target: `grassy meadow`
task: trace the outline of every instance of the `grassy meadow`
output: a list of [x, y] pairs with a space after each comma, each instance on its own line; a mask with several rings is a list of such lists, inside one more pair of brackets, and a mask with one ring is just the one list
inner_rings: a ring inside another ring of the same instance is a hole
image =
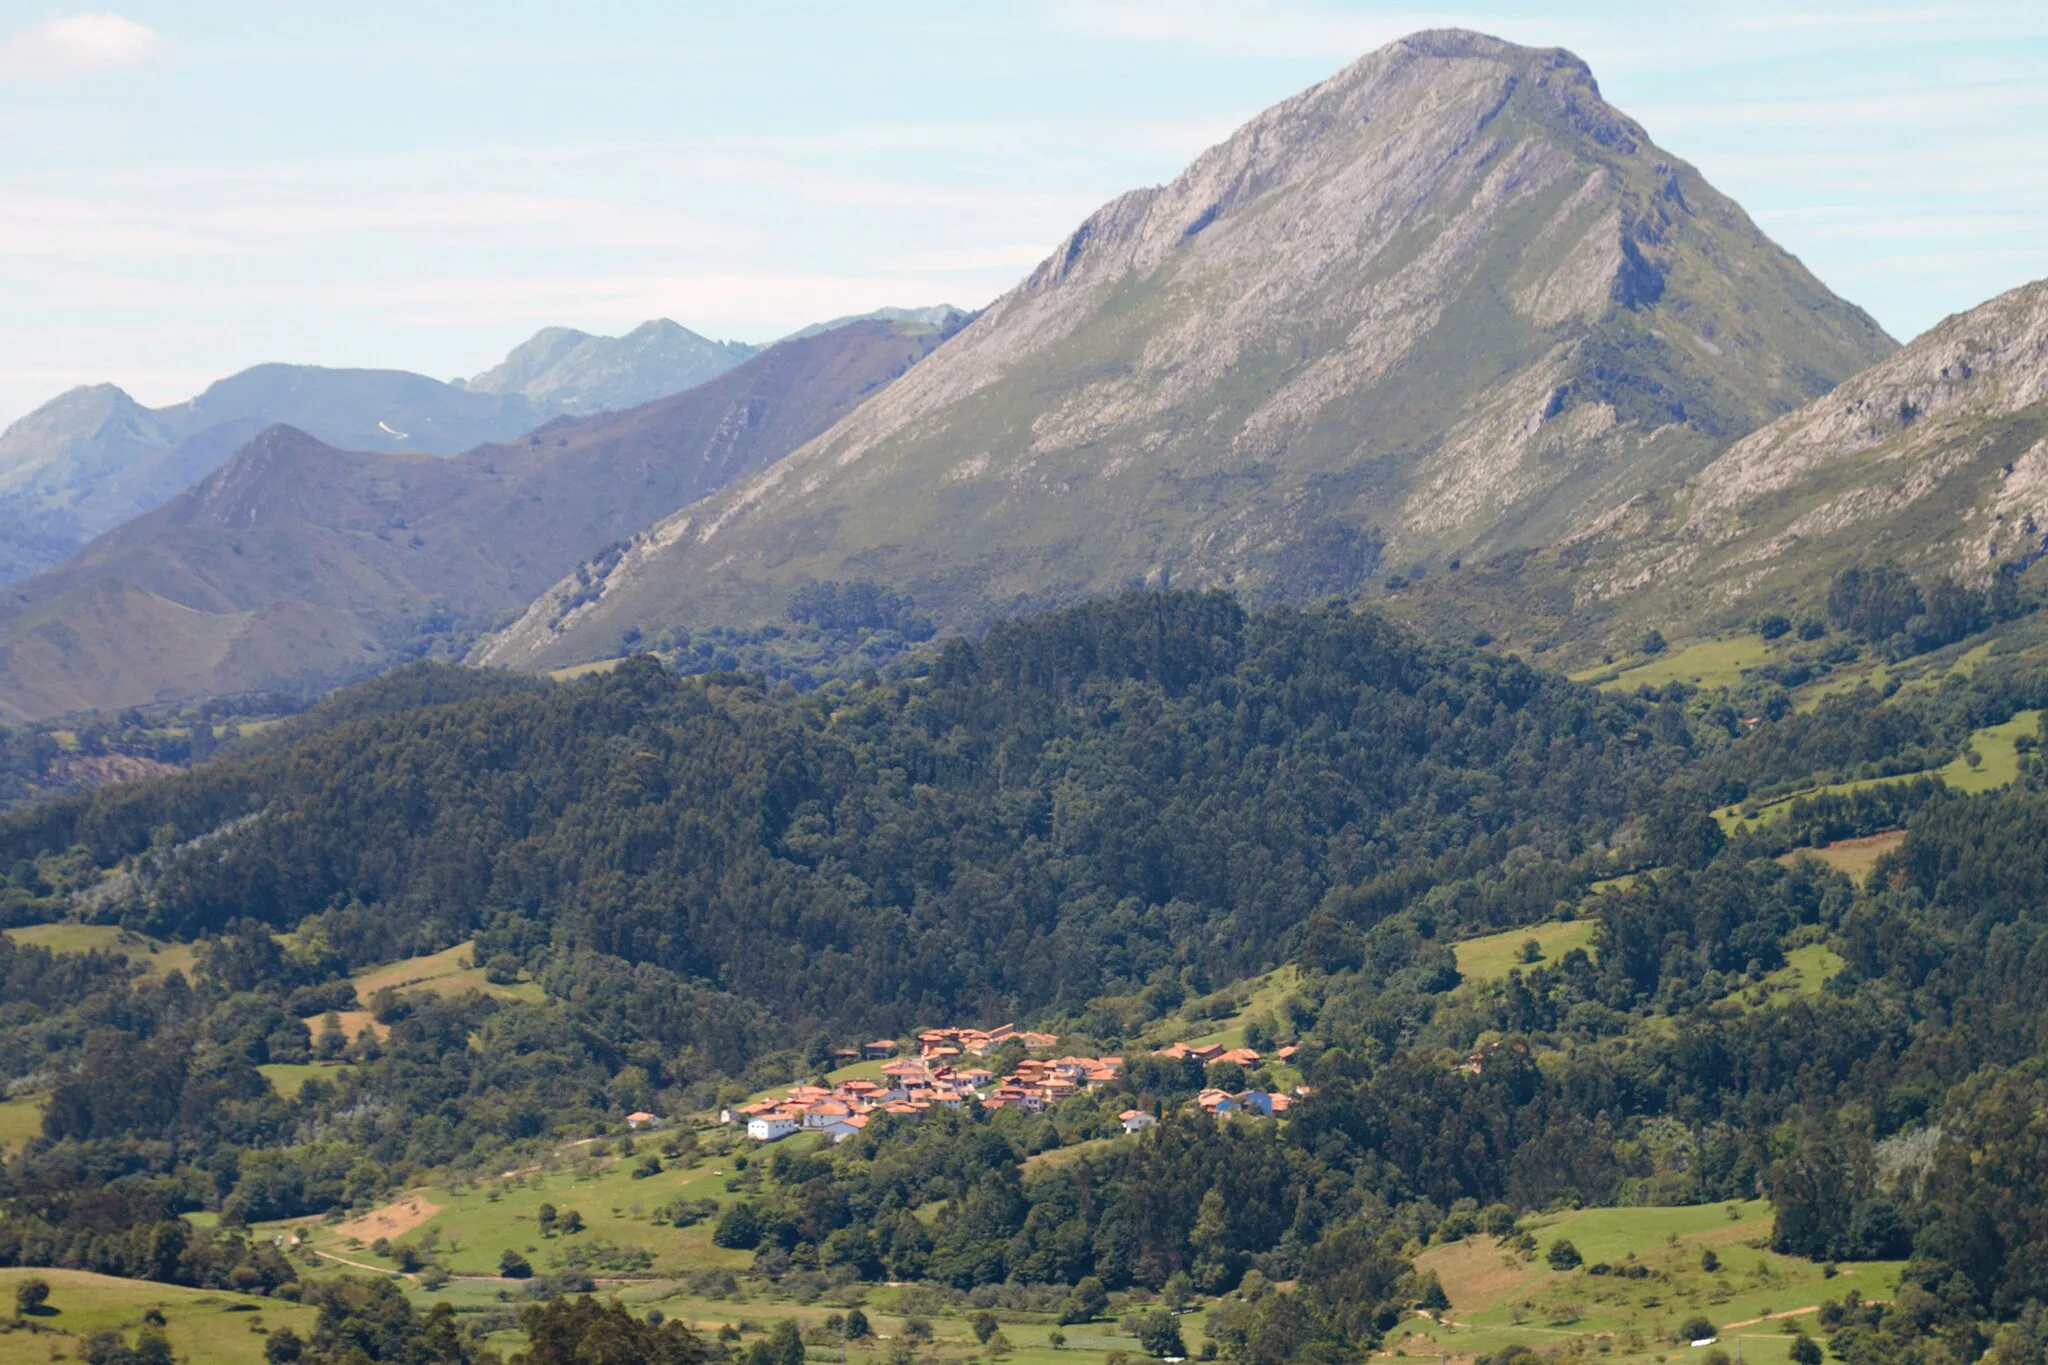
[[225, 1291], [199, 1290], [70, 1270], [0, 1268], [0, 1299], [11, 1316], [16, 1284], [35, 1277], [51, 1286], [47, 1307], [34, 1317], [0, 1325], [0, 1365], [40, 1365], [51, 1361], [83, 1359], [83, 1344], [90, 1334], [107, 1329], [125, 1332], [131, 1341], [146, 1312], [154, 1308], [165, 1318], [165, 1332], [179, 1360], [212, 1365], [263, 1365], [265, 1336], [276, 1327], [289, 1326], [303, 1336], [310, 1335], [317, 1315], [313, 1309], [283, 1301]]
[[[1458, 970], [1465, 982], [1483, 982], [1504, 979], [1513, 968], [1540, 965], [1555, 966], [1574, 948], [1591, 952], [1597, 922], [1590, 919], [1554, 921], [1467, 940], [1453, 946]], [[1540, 950], [1534, 962], [1524, 960], [1525, 945], [1534, 940]]]
[[[1656, 1208], [1591, 1209], [1529, 1218], [1537, 1247], [1526, 1256], [1485, 1235], [1424, 1251], [1417, 1267], [1436, 1273], [1452, 1305], [1439, 1321], [1417, 1314], [1396, 1328], [1387, 1342], [1392, 1353], [1467, 1359], [1517, 1342], [1539, 1349], [1577, 1342], [1620, 1365], [1689, 1357], [1676, 1333], [1688, 1319], [1702, 1317], [1713, 1323], [1730, 1355], [1739, 1343], [1748, 1362], [1789, 1361], [1788, 1321], [1800, 1321], [1809, 1333], [1820, 1335], [1815, 1315], [1820, 1304], [1855, 1287], [1867, 1298], [1890, 1298], [1902, 1266], [1898, 1263], [1843, 1265], [1835, 1275], [1816, 1263], [1767, 1250], [1773, 1212], [1760, 1200], [1741, 1204]], [[1547, 1254], [1560, 1239], [1572, 1243], [1582, 1260], [1575, 1269], [1552, 1270]], [[1640, 1267], [1641, 1278], [1611, 1272]]]

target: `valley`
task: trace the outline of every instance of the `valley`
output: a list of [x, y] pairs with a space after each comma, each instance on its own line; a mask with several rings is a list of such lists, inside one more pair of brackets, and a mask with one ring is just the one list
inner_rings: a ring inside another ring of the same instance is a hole
[[[398, 190], [385, 216], [305, 211], [339, 277], [401, 239], [490, 243], [393, 313], [447, 338], [533, 334], [494, 365], [448, 383], [405, 370], [257, 364], [162, 408], [108, 384], [72, 389], [0, 433], [0, 1301], [0, 1365], [711, 1365], [1457, 1361], [1459, 1365], [2042, 1365], [2048, 1346], [2048, 283], [2012, 284], [1901, 343], [1759, 225], [1817, 231], [1781, 201], [1748, 210], [1616, 104], [1579, 55], [1456, 28], [1419, 31], [1258, 94], [1135, 189], [1043, 139], [1055, 90], [1096, 159], [1190, 136], [1131, 34], [1055, 32], [1100, 69], [1041, 86], [1042, 47], [958, 69], [924, 57], [1004, 19], [930, 26], [878, 77], [848, 15], [799, 93], [703, 12], [674, 44], [620, 15], [602, 62], [545, 14], [386, 56], [443, 63], [387, 121], [451, 127], [447, 94], [491, 82], [441, 178], [501, 177], [480, 197]], [[1742, 187], [1766, 184], [1666, 100], [1649, 112]], [[184, 38], [138, 57], [108, 111], [208, 50]], [[1726, 45], [1843, 44], [1839, 15]], [[989, 306], [854, 309], [985, 281]], [[655, 315], [682, 302], [758, 341], [717, 341]], [[99, 75], [52, 60], [37, 93], [59, 107]], [[982, 218], [1015, 239], [963, 253], [929, 243]], [[128, 32], [104, 15], [51, 21], [36, 42]], [[326, 139], [365, 114], [309, 102], [302, 134]], [[1785, 66], [1769, 118], [1820, 117]], [[1217, 51], [1189, 101], [1258, 53]], [[1147, 117], [1085, 120], [1120, 85]], [[261, 278], [254, 236], [215, 254]]]

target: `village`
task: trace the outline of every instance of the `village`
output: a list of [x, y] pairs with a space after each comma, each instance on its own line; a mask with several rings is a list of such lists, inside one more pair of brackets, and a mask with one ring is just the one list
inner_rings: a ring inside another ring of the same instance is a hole
[[[829, 1086], [805, 1084], [792, 1087], [782, 1096], [726, 1109], [719, 1114], [721, 1123], [743, 1123], [749, 1139], [768, 1144], [802, 1132], [819, 1133], [836, 1143], [861, 1133], [875, 1114], [920, 1115], [936, 1107], [958, 1109], [972, 1103], [989, 1110], [1017, 1109], [1035, 1113], [1058, 1101], [1120, 1081], [1125, 1068], [1122, 1056], [1041, 1056], [1058, 1049], [1058, 1036], [1021, 1030], [1007, 1024], [991, 1030], [949, 1028], [926, 1030], [917, 1035], [917, 1056], [905, 1056], [898, 1040], [879, 1040], [835, 1054], [841, 1062], [880, 1061], [879, 1075], [850, 1077]], [[1206, 1087], [1190, 1105], [1214, 1116], [1249, 1115], [1283, 1118], [1307, 1088], [1298, 1086], [1292, 1095], [1252, 1086], [1236, 1091]], [[1226, 1062], [1250, 1070], [1265, 1060], [1254, 1048], [1174, 1044], [1153, 1054], [1173, 1060], [1192, 1059], [1204, 1067]], [[1020, 1046], [1026, 1054], [1005, 1077], [964, 1062]], [[1131, 1108], [1118, 1116], [1126, 1134], [1156, 1126], [1157, 1115]], [[1297, 1050], [1289, 1045], [1273, 1053], [1273, 1061], [1288, 1063]]]

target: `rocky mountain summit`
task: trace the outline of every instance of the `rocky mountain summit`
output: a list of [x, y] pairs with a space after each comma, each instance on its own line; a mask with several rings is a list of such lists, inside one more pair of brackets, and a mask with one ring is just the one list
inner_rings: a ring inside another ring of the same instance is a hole
[[1687, 618], [1728, 624], [1765, 604], [1780, 608], [1817, 605], [1829, 576], [1844, 566], [1890, 558], [1921, 577], [1981, 581], [2002, 567], [2023, 568], [2048, 551], [2048, 280], [2029, 284], [1947, 320], [1838, 388], [1746, 437], [1684, 483], [1628, 499], [1528, 567], [1533, 576], [1569, 573], [1580, 610], [1628, 622]]
[[650, 529], [568, 613], [534, 612], [489, 648], [494, 661], [547, 665], [605, 654], [627, 628], [775, 617], [794, 582], [864, 578], [910, 593], [945, 626], [1142, 581], [1232, 585], [1259, 599], [1354, 594], [1386, 574], [1445, 574], [1463, 560], [1555, 544], [1610, 507], [1697, 473], [1738, 438], [1822, 393], [1895, 347], [1870, 318], [1832, 294], [1700, 176], [1605, 101], [1579, 58], [1464, 32], [1425, 32], [1394, 43], [1257, 117], [1167, 185], [1124, 194], [1091, 216], [1033, 273], [910, 374], [778, 466]]

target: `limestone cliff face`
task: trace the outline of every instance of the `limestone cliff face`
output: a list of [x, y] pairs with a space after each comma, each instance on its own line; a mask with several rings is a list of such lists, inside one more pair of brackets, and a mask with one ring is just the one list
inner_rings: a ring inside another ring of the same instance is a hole
[[910, 374], [803, 449], [746, 484], [653, 528], [591, 589], [558, 593], [574, 610], [537, 609], [488, 648], [493, 662], [554, 663], [604, 653], [627, 627], [773, 617], [796, 579], [865, 577], [906, 589], [948, 625], [1148, 579], [1237, 585], [1261, 597], [1356, 591], [1375, 569], [1550, 543], [1632, 495], [1690, 477], [1734, 440], [1892, 351], [1871, 319], [1833, 296], [1698, 175], [1605, 101], [1578, 58], [1462, 32], [1427, 32], [1395, 43], [1257, 117], [1167, 185], [1122, 195], [1090, 217], [1022, 283]]
[[1950, 319], [1829, 393], [1748, 436], [1677, 488], [1617, 505], [1574, 538], [1567, 551], [1580, 562], [1576, 591], [1587, 606], [1609, 603], [1629, 616], [1672, 612], [1681, 598], [1734, 612], [1750, 601], [1811, 602], [1828, 574], [1846, 564], [1893, 557], [1918, 572], [1981, 579], [2001, 565], [2026, 563], [2041, 555], [2048, 518], [2048, 280], [2024, 286]]

